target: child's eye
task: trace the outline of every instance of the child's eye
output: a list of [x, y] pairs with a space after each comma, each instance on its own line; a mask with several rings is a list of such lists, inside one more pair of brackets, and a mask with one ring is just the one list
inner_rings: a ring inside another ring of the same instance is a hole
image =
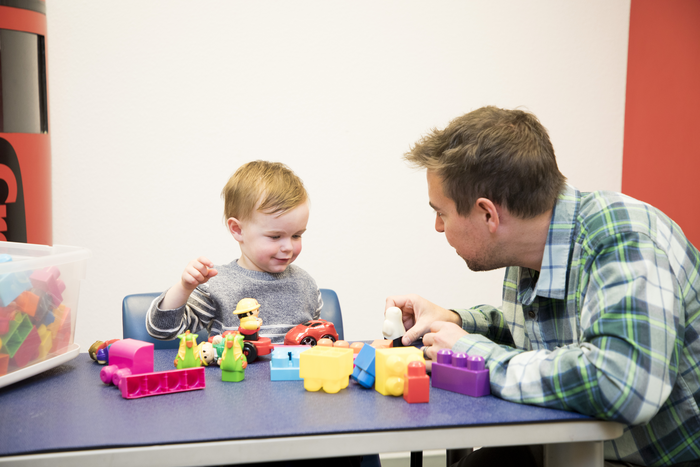
[[270, 236], [268, 237], [274, 240], [278, 239], [281, 237], [279, 236]]
[[302, 235], [300, 234], [296, 234], [298, 235], [293, 235], [293, 238], [297, 238], [298, 239], [302, 237]]

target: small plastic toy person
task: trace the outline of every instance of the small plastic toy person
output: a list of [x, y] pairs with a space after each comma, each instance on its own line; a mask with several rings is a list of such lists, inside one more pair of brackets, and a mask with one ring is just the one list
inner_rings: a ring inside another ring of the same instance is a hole
[[230, 334], [226, 336], [223, 354], [219, 362], [222, 372], [222, 381], [233, 382], [239, 382], [243, 380], [245, 376], [245, 369], [247, 366], [247, 361], [243, 351], [243, 335], [239, 334]]
[[393, 340], [404, 335], [405, 334], [405, 330], [402, 319], [402, 311], [397, 307], [391, 307], [385, 310], [385, 320], [383, 324], [382, 331], [384, 337], [389, 340]]
[[175, 367], [179, 369], [199, 367], [203, 365], [199, 353], [199, 348], [196, 342], [198, 335], [187, 331], [177, 337], [180, 338], [180, 344], [177, 356], [174, 361]]
[[232, 313], [238, 315], [240, 323], [239, 327], [239, 331], [243, 336], [245, 340], [258, 340], [258, 332], [262, 324], [262, 320], [258, 317], [260, 305], [255, 298], [244, 298], [237, 303], [236, 310]]
[[203, 342], [199, 344], [199, 352], [201, 360], [204, 366], [207, 366], [211, 364], [217, 364], [219, 358], [217, 350], [212, 343], [208, 342]]

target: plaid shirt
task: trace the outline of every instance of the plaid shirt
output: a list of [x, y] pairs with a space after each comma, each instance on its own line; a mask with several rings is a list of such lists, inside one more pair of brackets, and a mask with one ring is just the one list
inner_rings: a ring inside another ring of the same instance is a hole
[[626, 196], [607, 192], [581, 193], [569, 185], [558, 198], [552, 217], [540, 272], [520, 267], [506, 268], [501, 309], [485, 305], [457, 311], [462, 317], [463, 327], [468, 333], [452, 349], [485, 357], [489, 369], [492, 393], [506, 400], [572, 411], [628, 425], [622, 437], [605, 443], [605, 457], [650, 466], [673, 464], [700, 459], [700, 253], [672, 220], [655, 208]]

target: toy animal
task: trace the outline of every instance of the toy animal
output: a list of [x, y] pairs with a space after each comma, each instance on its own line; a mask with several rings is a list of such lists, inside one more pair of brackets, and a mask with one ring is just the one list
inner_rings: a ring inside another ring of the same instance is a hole
[[196, 340], [198, 336], [187, 331], [177, 337], [180, 338], [180, 344], [177, 356], [174, 361], [174, 364], [177, 369], [192, 368], [203, 366]]

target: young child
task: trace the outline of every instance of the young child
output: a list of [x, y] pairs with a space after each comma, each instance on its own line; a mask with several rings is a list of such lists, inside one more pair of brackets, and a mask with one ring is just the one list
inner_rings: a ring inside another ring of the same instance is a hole
[[309, 215], [308, 195], [301, 180], [285, 164], [262, 161], [254, 161], [241, 166], [228, 181], [222, 192], [225, 203], [224, 214], [229, 232], [238, 243], [241, 251], [241, 257], [227, 265], [216, 266], [207, 258], [201, 257], [190, 262], [182, 273], [181, 280], [152, 303], [147, 315], [146, 324], [149, 334], [158, 339], [170, 340], [190, 329], [191, 333], [206, 327], [210, 335], [218, 335], [224, 331], [239, 329], [239, 315], [234, 314], [239, 301], [245, 298], [255, 298], [260, 305], [259, 311], [263, 324], [259, 330], [259, 337], [269, 337], [273, 343], [283, 343], [285, 334], [293, 327], [305, 321], [319, 318], [322, 302], [320, 291], [312, 277], [300, 268], [291, 264], [296, 260], [302, 249], [301, 238], [306, 229]]

